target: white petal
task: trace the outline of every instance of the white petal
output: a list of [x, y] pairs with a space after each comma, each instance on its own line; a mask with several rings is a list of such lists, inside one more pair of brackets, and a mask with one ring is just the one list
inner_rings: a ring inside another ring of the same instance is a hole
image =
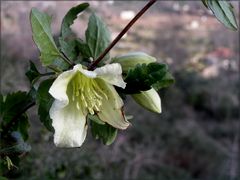
[[61, 147], [80, 147], [84, 141], [86, 137], [87, 132], [86, 115], [86, 114], [82, 112], [81, 108], [77, 108], [76, 103], [75, 103], [70, 100], [69, 104], [63, 108], [62, 108], [58, 105], [59, 101], [55, 100], [50, 110], [50, 116], [52, 120], [52, 124], [54, 128], [55, 131], [54, 136], [54, 142], [56, 146]]
[[104, 98], [102, 101], [102, 105], [98, 114], [99, 118], [103, 121], [106, 122], [116, 128], [121, 129], [125, 129], [129, 126], [129, 122], [126, 119], [122, 111], [123, 103], [122, 99], [120, 97], [113, 86], [107, 83], [100, 79], [96, 79], [97, 82], [103, 91], [108, 97], [108, 99]]
[[81, 64], [76, 64], [78, 65], [75, 65], [73, 69], [76, 70], [80, 71], [81, 73], [90, 78], [96, 78], [97, 74], [97, 73], [93, 71], [89, 71], [85, 69], [83, 69]]
[[113, 85], [123, 88], [127, 87], [126, 86], [126, 84], [123, 80], [122, 75], [122, 70], [121, 65], [117, 63], [112, 63], [114, 64], [108, 64], [102, 67], [98, 68], [97, 68], [93, 71], [96, 72], [97, 76], [98, 77]]
[[49, 90], [49, 92], [55, 99], [59, 101], [58, 106], [62, 107], [66, 106], [69, 102], [69, 100], [67, 94], [67, 88], [69, 83], [74, 76], [77, 72], [78, 71], [72, 70], [68, 70], [70, 71], [66, 71], [59, 75], [55, 81], [53, 83]]

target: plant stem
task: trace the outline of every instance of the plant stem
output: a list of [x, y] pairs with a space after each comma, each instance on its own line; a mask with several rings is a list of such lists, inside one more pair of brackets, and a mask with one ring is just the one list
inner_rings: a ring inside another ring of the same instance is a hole
[[88, 70], [94, 70], [94, 69], [96, 66], [105, 56], [116, 44], [123, 36], [127, 31], [128, 33], [128, 31], [137, 20], [149, 9], [157, 0], [150, 0], [136, 15], [126, 26], [118, 35], [112, 42], [104, 51], [96, 60], [92, 62], [93, 63], [89, 66]]
[[46, 76], [55, 75], [57, 73], [53, 72], [47, 72], [49, 73], [39, 74], [42, 76]]
[[47, 66], [47, 68], [48, 68], [54, 71], [54, 72], [61, 73], [62, 71], [56, 67], [51, 65]]
[[75, 64], [69, 59], [68, 58], [62, 51], [62, 56], [61, 57], [66, 63], [70, 65], [70, 67], [73, 67]]

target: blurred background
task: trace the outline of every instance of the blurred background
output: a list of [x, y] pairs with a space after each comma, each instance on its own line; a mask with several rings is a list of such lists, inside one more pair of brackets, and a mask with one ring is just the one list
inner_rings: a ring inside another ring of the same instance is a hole
[[[29, 142], [32, 147], [32, 151], [22, 159], [20, 168], [12, 174], [12, 179], [97, 179], [120, 179], [185, 180], [240, 180], [239, 103], [239, 32], [234, 32], [227, 29], [198, 1], [158, 1], [130, 30], [111, 52], [112, 56], [123, 54], [132, 51], [142, 51], [156, 57], [160, 61], [168, 64], [176, 80], [175, 84], [170, 87], [159, 92], [162, 100], [163, 114], [155, 114], [147, 111], [140, 107], [129, 97], [126, 102], [126, 111], [134, 116], [131, 127], [124, 131], [120, 131], [116, 140], [112, 145], [106, 146], [95, 140], [89, 131], [86, 141], [80, 149], [62, 149], [54, 147], [52, 133], [48, 132], [40, 122], [37, 116], [36, 107], [30, 110], [31, 117], [30, 121], [31, 125]], [[80, 1], [41, 1], [2, 1], [1, 8], [1, 89], [3, 94], [19, 90], [28, 91], [29, 84], [24, 74], [28, 67], [28, 60], [34, 61], [43, 72], [38, 58], [39, 53], [32, 40], [29, 19], [30, 8], [35, 7], [53, 16], [52, 29], [54, 36], [58, 36], [63, 16], [72, 7], [82, 2]], [[136, 13], [145, 5], [147, 1], [89, 1], [92, 10], [102, 17], [109, 26], [113, 38], [119, 33]], [[78, 18], [72, 28], [77, 35], [83, 38], [90, 12], [89, 10]], [[238, 20], [239, 18], [239, 2], [233, 1]]]

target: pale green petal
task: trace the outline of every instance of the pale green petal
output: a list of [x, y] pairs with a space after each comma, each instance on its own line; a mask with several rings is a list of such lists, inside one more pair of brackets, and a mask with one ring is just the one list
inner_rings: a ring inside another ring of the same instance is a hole
[[59, 75], [55, 81], [53, 83], [49, 90], [49, 92], [55, 99], [59, 101], [58, 106], [64, 107], [65, 106], [69, 103], [69, 100], [67, 94], [67, 88], [69, 83], [77, 72], [76, 70], [68, 70], [70, 71], [66, 71]]
[[125, 129], [129, 126], [129, 122], [126, 119], [122, 111], [123, 106], [123, 102], [113, 86], [107, 83], [100, 79], [96, 79], [97, 82], [105, 94], [106, 94], [108, 98], [107, 100], [105, 96], [103, 100], [102, 101], [102, 105], [99, 112], [98, 113], [99, 118], [103, 121], [106, 122], [112, 126], [119, 129]]
[[114, 64], [108, 64], [102, 67], [95, 69], [94, 72], [96, 72], [98, 78], [100, 78], [107, 82], [111, 84], [119, 87], [124, 88], [126, 87], [126, 83], [123, 81], [122, 74], [122, 70], [121, 65], [117, 63], [112, 63]]
[[136, 94], [132, 94], [133, 99], [139, 104], [145, 108], [153, 112], [161, 113], [162, 109], [161, 108], [161, 101], [160, 97], [156, 91], [156, 90], [153, 89], [153, 88], [147, 91], [143, 91], [140, 93]]
[[138, 64], [144, 64], [142, 63], [148, 64], [154, 62], [156, 62], [156, 58], [153, 57], [143, 52], [131, 52], [126, 54], [118, 56], [112, 59], [112, 63], [119, 63], [122, 67], [123, 72], [127, 73], [129, 69], [133, 68]]
[[72, 102], [71, 102], [66, 106], [63, 108], [59, 107], [58, 103], [60, 102], [56, 100], [55, 101], [52, 106], [49, 113], [52, 120], [52, 124], [54, 128], [55, 131], [54, 136], [54, 142], [56, 146], [61, 147], [80, 147], [84, 141], [86, 137], [87, 131], [86, 116], [79, 107], [79, 110], [76, 105]]

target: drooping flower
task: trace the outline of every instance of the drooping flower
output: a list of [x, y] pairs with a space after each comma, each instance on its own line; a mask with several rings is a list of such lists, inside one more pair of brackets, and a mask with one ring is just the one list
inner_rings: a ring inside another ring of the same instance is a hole
[[79, 64], [74, 66], [73, 70], [66, 71], [59, 75], [50, 88], [49, 92], [55, 99], [50, 110], [50, 115], [55, 132], [54, 137], [54, 143], [60, 147], [80, 147], [86, 138], [87, 128], [86, 117], [88, 113], [92, 114], [97, 114], [100, 119], [114, 127], [120, 129], [126, 129], [130, 123], [126, 119], [122, 111], [123, 104], [122, 100], [116, 91], [113, 85], [123, 88], [125, 88], [126, 84], [122, 78], [122, 69], [119, 63], [112, 63], [114, 64], [109, 64], [91, 71], [86, 70], [83, 66]]

